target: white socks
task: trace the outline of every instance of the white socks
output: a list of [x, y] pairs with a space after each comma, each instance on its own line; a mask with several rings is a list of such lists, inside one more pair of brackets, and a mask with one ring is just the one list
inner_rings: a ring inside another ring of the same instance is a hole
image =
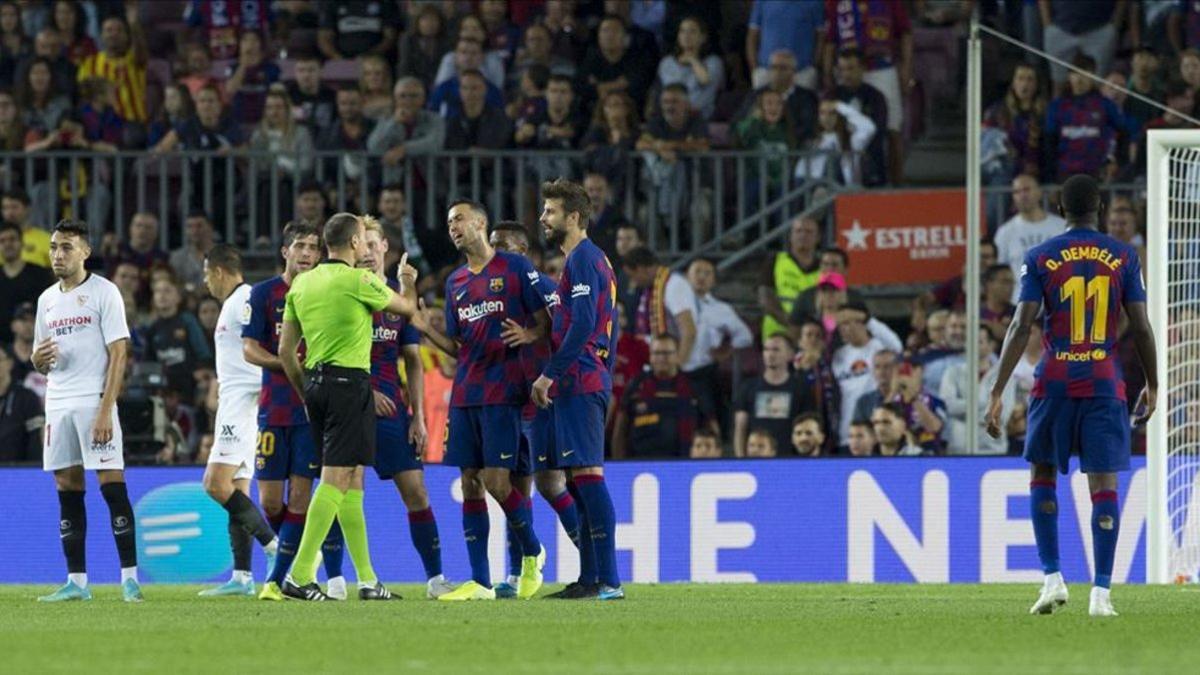
[[232, 574], [231, 580], [237, 583], [244, 584], [252, 583], [253, 579], [251, 572], [242, 570], [234, 570]]
[[263, 547], [264, 552], [271, 555], [275, 555], [278, 549], [279, 540], [277, 536], [274, 539]]
[[1066, 585], [1061, 572], [1062, 571], [1045, 575], [1045, 580], [1044, 582], [1046, 586], [1061, 585]]
[[134, 567], [121, 568], [121, 583], [131, 579], [136, 582], [138, 581], [137, 572], [137, 566], [132, 566]]
[[68, 576], [68, 581], [81, 588], [86, 588], [88, 584], [87, 573], [70, 573]]

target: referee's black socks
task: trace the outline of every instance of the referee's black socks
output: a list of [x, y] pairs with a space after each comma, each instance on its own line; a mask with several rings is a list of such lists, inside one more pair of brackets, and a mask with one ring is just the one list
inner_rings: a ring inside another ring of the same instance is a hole
[[58, 492], [60, 507], [60, 536], [69, 574], [86, 574], [86, 535], [87, 525], [83, 490], [66, 490]]
[[110, 511], [112, 531], [116, 544], [122, 569], [134, 568], [137, 564], [136, 539], [133, 509], [128, 496], [126, 484], [122, 482], [102, 484], [100, 489]]

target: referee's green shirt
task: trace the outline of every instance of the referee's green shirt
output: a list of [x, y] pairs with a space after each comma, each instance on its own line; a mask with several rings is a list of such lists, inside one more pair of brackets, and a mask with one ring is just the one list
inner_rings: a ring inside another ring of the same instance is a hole
[[393, 293], [385, 281], [370, 270], [353, 268], [343, 261], [334, 260], [323, 263], [296, 278], [287, 292], [283, 320], [300, 322], [306, 346], [305, 368], [312, 369], [319, 364], [328, 364], [369, 371], [373, 330], [372, 315], [386, 307]]

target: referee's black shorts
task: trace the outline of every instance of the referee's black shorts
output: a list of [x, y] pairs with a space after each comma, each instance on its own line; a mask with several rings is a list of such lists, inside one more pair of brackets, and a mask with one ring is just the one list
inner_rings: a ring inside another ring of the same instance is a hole
[[308, 380], [305, 386], [305, 403], [316, 448], [316, 453], [322, 466], [341, 467], [369, 466], [374, 464], [376, 445], [375, 417], [369, 371], [322, 364], [307, 373]]

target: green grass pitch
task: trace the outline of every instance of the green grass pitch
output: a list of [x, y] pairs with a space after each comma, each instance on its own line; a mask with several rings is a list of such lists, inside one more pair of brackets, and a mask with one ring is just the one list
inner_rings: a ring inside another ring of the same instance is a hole
[[396, 586], [409, 599], [391, 603], [267, 603], [247, 598], [200, 599], [192, 586], [147, 586], [143, 605], [124, 605], [115, 586], [95, 587], [92, 602], [42, 606], [32, 600], [49, 587], [0, 586], [0, 671], [8, 673], [313, 673], [321, 672], [574, 673], [1002, 673], [1006, 674], [1193, 673], [1200, 671], [1200, 595], [1194, 588], [1123, 586], [1114, 590], [1114, 604], [1122, 616], [1104, 621], [1087, 616], [1088, 587], [1071, 586], [1071, 603], [1058, 615], [1033, 617], [1025, 613], [1037, 594], [1032, 585], [763, 585], [629, 585], [627, 601], [608, 603], [536, 600], [448, 604], [423, 600], [423, 587]]

